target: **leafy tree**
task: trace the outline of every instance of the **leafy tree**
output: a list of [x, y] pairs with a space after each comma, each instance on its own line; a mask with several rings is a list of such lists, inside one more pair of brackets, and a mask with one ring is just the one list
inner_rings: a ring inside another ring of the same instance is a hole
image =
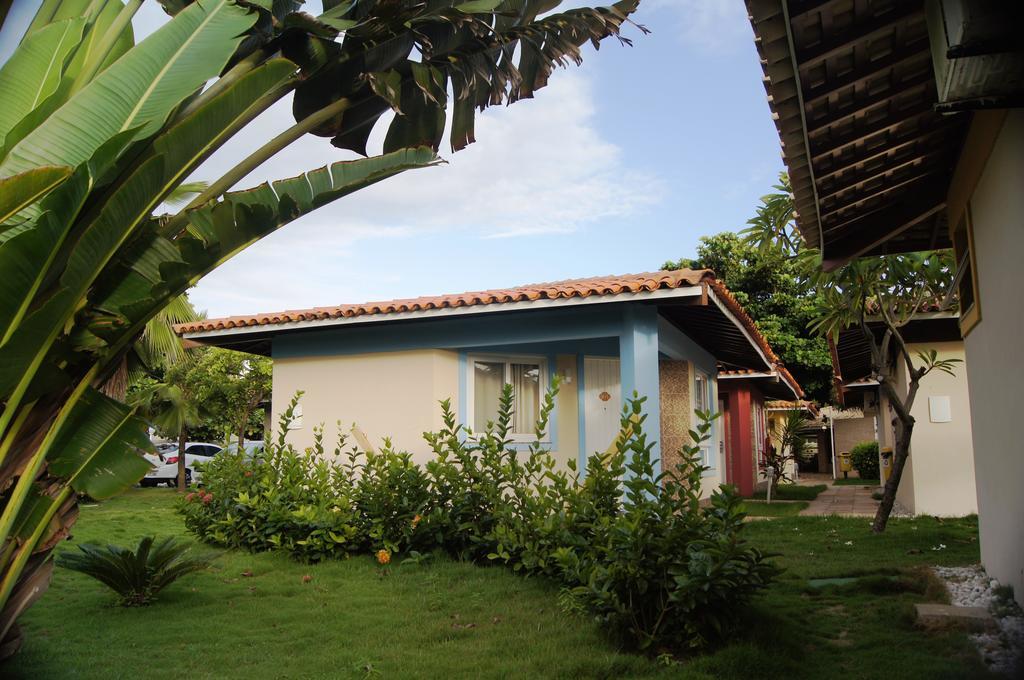
[[240, 447], [251, 433], [262, 433], [263, 425], [264, 405], [271, 395], [272, 381], [272, 362], [268, 358], [220, 348], [211, 348], [204, 351], [190, 368], [187, 379], [193, 390], [203, 402], [208, 413], [206, 422], [217, 432], [228, 435], [225, 439], [234, 436]]
[[[857, 259], [828, 274], [818, 269], [811, 280], [819, 292], [817, 330], [824, 335], [835, 337], [845, 328], [858, 328], [870, 349], [872, 372], [894, 413], [894, 447], [891, 473], [884, 487], [883, 496], [871, 528], [876, 533], [883, 532], [891, 512], [908, 455], [915, 423], [911, 412], [922, 379], [936, 370], [952, 375], [958, 359], [939, 359], [936, 350], [921, 351], [912, 356], [901, 330], [925, 309], [933, 309], [933, 302], [943, 300], [951, 289], [955, 264], [949, 250]], [[898, 376], [900, 364], [905, 368], [906, 386], [901, 388]]]
[[178, 490], [183, 492], [187, 487], [185, 450], [191, 431], [203, 424], [210, 412], [198, 391], [196, 381], [189, 379], [194, 365], [188, 361], [181, 361], [167, 368], [162, 381], [147, 378], [128, 394], [129, 404], [163, 436], [175, 439], [178, 444], [177, 466]]
[[[203, 276], [255, 241], [323, 205], [403, 171], [434, 165], [450, 111], [453, 151], [474, 141], [474, 113], [488, 106], [527, 98], [546, 84], [555, 66], [581, 62], [581, 45], [616, 35], [640, 0], [624, 0], [608, 8], [554, 12], [559, 0], [359, 0], [326, 0], [320, 17], [303, 14], [295, 0], [162, 0], [172, 19], [136, 46], [130, 23], [140, 1], [44, 0], [21, 43], [0, 71], [0, 392], [0, 656], [15, 652], [22, 640], [14, 621], [46, 588], [52, 568], [51, 549], [74, 521], [76, 492], [106, 499], [137, 480], [149, 465], [133, 451], [148, 446], [142, 422], [126, 406], [100, 392], [152, 318]], [[170, 215], [151, 214], [216, 150], [284, 97], [291, 97], [295, 124], [258, 148]], [[389, 109], [398, 112], [388, 124], [382, 155], [346, 161], [242, 191], [230, 190], [250, 172], [308, 133], [330, 138], [333, 146], [363, 154], [374, 123]]]
[[[697, 258], [666, 262], [662, 268], [711, 268], [733, 293], [757, 324], [759, 329], [811, 399], [826, 403], [831, 397], [831, 363], [827, 342], [807, 329], [815, 319], [816, 309], [813, 294], [808, 291], [797, 263], [776, 250], [762, 250], [748, 243], [736, 233], [726, 232], [711, 236], [702, 237], [697, 249]], [[764, 197], [758, 211], [763, 211], [770, 197]]]
[[[952, 285], [955, 263], [949, 250], [859, 258], [831, 272], [823, 272], [819, 250], [807, 248], [793, 221], [793, 201], [787, 177], [783, 176], [774, 193], [762, 199], [762, 207], [745, 232], [746, 242], [765, 254], [773, 254], [792, 263], [801, 286], [814, 302], [814, 320], [811, 326], [820, 336], [836, 339], [840, 332], [850, 328], [858, 329], [870, 349], [872, 372], [894, 411], [894, 448], [891, 474], [885, 485], [882, 500], [872, 524], [872, 530], [877, 533], [885, 531], [908, 455], [915, 422], [911, 412], [922, 378], [935, 371], [953, 373], [956, 360], [939, 359], [935, 351], [931, 350], [912, 356], [902, 335], [902, 329], [923, 311], [946, 299]], [[901, 389], [898, 379], [899, 365], [905, 367], [907, 386]]]

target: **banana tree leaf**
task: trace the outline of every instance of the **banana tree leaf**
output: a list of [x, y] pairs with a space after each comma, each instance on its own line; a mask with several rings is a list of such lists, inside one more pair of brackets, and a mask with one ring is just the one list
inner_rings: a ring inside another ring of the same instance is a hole
[[[17, 303], [22, 311], [32, 305], [32, 312], [23, 318], [17, 315], [0, 337], [0, 351], [7, 360], [0, 362], [0, 400], [16, 395], [41, 393], [65, 381], [66, 346], [56, 341], [84, 300], [88, 285], [101, 269], [88, 270], [97, 258], [110, 258], [114, 244], [124, 241], [125, 234], [112, 233], [119, 219], [124, 224], [152, 202], [141, 189], [161, 181], [161, 156], [144, 165], [126, 181], [127, 191], [117, 194], [104, 206], [105, 210], [86, 235], [76, 243], [64, 247], [68, 232], [94, 186], [93, 177], [104, 175], [116, 159], [116, 153], [136, 131], [127, 130], [116, 135], [99, 149], [88, 163], [78, 168], [70, 178], [37, 205], [42, 212], [52, 211], [54, 219], [48, 222], [40, 218], [26, 227], [49, 230], [45, 237], [21, 245], [43, 245], [37, 249], [21, 251], [32, 264], [8, 274], [27, 273], [32, 281], [12, 283], [31, 293]], [[26, 229], [25, 224], [9, 229], [0, 235], [0, 245]], [[64, 256], [75, 260], [78, 266], [52, 267], [55, 260], [63, 260]], [[36, 290], [47, 290], [46, 298], [38, 303], [33, 297]], [[49, 363], [43, 362], [48, 353]]]
[[49, 516], [49, 526], [42, 536], [34, 552], [52, 547], [55, 542], [67, 536], [66, 528], [77, 519], [77, 506], [73, 497], [67, 499], [61, 502], [61, 507], [57, 509], [53, 507], [58, 501], [59, 486], [51, 479], [47, 489], [38, 484], [31, 490], [13, 526], [12, 533], [23, 541], [29, 539], [39, 524]]
[[151, 225], [151, 237], [136, 247], [122, 269], [114, 269], [96, 288], [109, 291], [104, 297], [97, 297], [94, 307], [104, 313], [93, 317], [90, 331], [114, 343], [125, 334], [136, 332], [155, 311], [217, 266], [267, 234], [327, 203], [406, 170], [430, 166], [441, 162], [430, 148], [415, 148], [355, 161], [342, 161], [292, 178], [226, 194], [224, 200], [205, 205], [191, 212], [188, 232], [172, 240], [159, 235], [159, 224]]
[[13, 174], [44, 165], [78, 165], [86, 161], [109, 139], [121, 131], [137, 127], [139, 138], [153, 134], [178, 104], [218, 73], [233, 53], [243, 34], [256, 21], [256, 16], [226, 0], [211, 0], [189, 6], [107, 69], [12, 148], [0, 166], [0, 176]]
[[225, 68], [229, 69], [238, 62], [269, 42], [280, 32], [286, 17], [295, 12], [301, 7], [302, 0], [243, 0], [240, 4], [247, 6], [256, 13], [258, 17], [253, 27], [248, 32], [228, 63]]
[[134, 34], [130, 21], [115, 39], [111, 40], [109, 30], [125, 5], [119, 0], [106, 0], [92, 22], [91, 26], [73, 58], [65, 70], [65, 77], [74, 80], [78, 76], [85, 62], [100, 50], [107, 50], [97, 74], [101, 73], [135, 45]]
[[60, 236], [63, 225], [59, 224], [50, 211], [42, 214], [31, 227], [0, 244], [0, 271], [5, 272], [0, 278], [0, 339], [5, 339], [26, 312], [43, 278], [40, 269], [51, 252], [52, 241]]
[[[386, 154], [402, 148], [421, 146], [428, 146], [437, 151], [444, 132], [446, 117], [444, 101], [438, 102], [429, 98], [415, 79], [404, 79], [401, 91], [401, 109], [392, 121], [385, 138], [383, 149]], [[441, 82], [441, 93], [445, 93], [447, 86], [447, 76], [439, 71], [437, 77]]]
[[100, 49], [107, 52], [97, 74], [114, 62], [134, 45], [133, 29], [130, 23], [123, 28], [121, 33], [113, 40], [109, 34], [109, 29], [126, 5], [119, 0], [44, 0], [25, 37], [53, 23], [69, 19], [82, 18], [86, 20], [87, 26], [84, 37], [64, 70], [64, 76], [70, 80], [79, 73], [85, 61]]
[[[82, 218], [87, 225], [71, 248], [66, 267], [60, 281], [63, 293], [56, 296], [31, 319], [32, 335], [20, 328], [5, 350], [28, 361], [19, 364], [24, 372], [19, 376], [14, 368], [18, 363], [0, 367], [0, 394], [6, 395], [18, 385], [31, 377], [31, 371], [41, 364], [31, 356], [47, 351], [47, 343], [39, 343], [40, 338], [53, 338], [65, 327], [93, 282], [129, 238], [136, 226], [148, 217], [159, 202], [205, 157], [233, 132], [235, 123], [247, 115], [262, 96], [285, 81], [296, 70], [293, 63], [277, 58], [254, 70], [153, 142], [156, 154], [144, 162], [104, 203], [93, 210], [93, 218]], [[28, 261], [43, 267], [48, 245], [60, 246], [62, 238], [48, 234], [18, 237], [18, 244], [33, 246], [36, 257]], [[38, 278], [30, 268], [23, 267], [8, 285], [26, 291], [38, 289]], [[109, 159], [109, 155], [93, 162], [93, 166], [100, 166]], [[63, 309], [53, 305], [52, 300], [63, 301]], [[13, 300], [17, 303], [31, 300], [23, 296]], [[40, 218], [39, 227], [51, 224]], [[103, 174], [102, 168], [96, 167], [95, 174]]]
[[182, 179], [234, 131], [234, 125], [247, 114], [261, 97], [284, 82], [296, 69], [288, 60], [276, 59], [251, 72], [195, 112], [185, 120], [154, 140], [154, 155], [147, 160], [120, 186], [102, 206], [95, 209], [96, 218], [89, 223], [71, 252], [62, 284], [71, 290], [79, 290], [101, 272], [119, 248], [125, 244], [136, 226], [145, 220]]
[[66, 480], [75, 491], [99, 500], [111, 497], [125, 490], [138, 481], [151, 466], [139, 453], [152, 450], [145, 422], [134, 415], [131, 408], [94, 390], [89, 390], [75, 407], [69, 419], [58, 435], [48, 459], [50, 473]]
[[[109, 273], [103, 270], [116, 252], [127, 244], [136, 226], [148, 218], [155, 206], [163, 200], [184, 177], [236, 130], [237, 125], [247, 119], [262, 97], [285, 82], [295, 71], [295, 65], [285, 59], [274, 59], [248, 73], [185, 119], [154, 140], [154, 154], [123, 184], [115, 191], [104, 205], [93, 210], [96, 217], [89, 225], [70, 253], [66, 271], [61, 282], [65, 288], [79, 291], [82, 295], [95, 277]], [[93, 344], [91, 339], [78, 338], [75, 345], [81, 349]], [[158, 257], [166, 257], [167, 253], [158, 253]], [[113, 276], [118, 276], [115, 263]]]
[[72, 18], [85, 16], [92, 0], [43, 0], [32, 21], [22, 39], [22, 44], [31, 36], [38, 31], [53, 23]]
[[238, 124], [245, 121], [262, 98], [283, 84], [295, 73], [297, 66], [287, 59], [277, 58], [268, 61], [241, 77], [218, 95], [153, 140], [154, 151], [164, 155], [167, 168], [164, 187], [161, 191], [161, 200], [210, 154], [236, 132]]
[[79, 17], [50, 24], [27, 38], [10, 57], [0, 70], [0, 90], [5, 104], [0, 109], [0, 137], [5, 139], [18, 122], [56, 90], [61, 79], [67, 58], [80, 43], [86, 23], [84, 18]]
[[71, 174], [72, 170], [68, 167], [47, 166], [28, 171], [14, 176], [0, 179], [0, 223], [4, 223], [25, 208], [39, 200], [67, 179]]

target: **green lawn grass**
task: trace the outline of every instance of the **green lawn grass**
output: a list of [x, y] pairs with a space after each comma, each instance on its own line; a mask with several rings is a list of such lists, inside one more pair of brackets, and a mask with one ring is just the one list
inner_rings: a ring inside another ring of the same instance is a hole
[[[960, 633], [924, 634], [911, 625], [912, 603], [937, 597], [914, 567], [932, 564], [965, 564], [978, 561], [976, 520], [893, 519], [885, 535], [871, 535], [867, 519], [817, 517], [781, 518], [747, 524], [748, 539], [776, 556], [785, 573], [741, 618], [741, 633], [717, 651], [670, 665], [620, 649], [589, 619], [560, 611], [557, 587], [542, 579], [519, 577], [502, 568], [487, 568], [441, 559], [430, 565], [394, 565], [383, 571], [368, 556], [310, 566], [277, 555], [224, 552], [212, 568], [171, 585], [150, 607], [126, 609], [113, 606], [114, 596], [99, 583], [79, 574], [57, 569], [49, 592], [21, 618], [28, 639], [22, 651], [0, 669], [3, 678], [357, 678], [366, 677], [429, 678], [665, 677], [704, 680], [715, 678], [953, 678], [985, 676], [968, 640]], [[185, 535], [182, 523], [173, 511], [173, 491], [137, 490], [98, 506], [84, 507], [68, 548], [85, 541], [133, 544], [143, 533]], [[865, 578], [851, 586], [810, 588], [807, 578], [869, 574], [905, 574], [901, 582]]]
[[832, 482], [833, 484], [839, 486], [866, 486], [877, 487], [881, 485], [881, 481], [877, 479], [843, 478], [838, 478]]
[[[824, 484], [814, 485], [780, 484], [772, 496], [774, 500], [794, 500], [809, 501], [813, 500], [828, 487]], [[766, 491], [762, 490], [755, 493], [753, 498], [764, 500], [766, 497]]]
[[757, 517], [790, 517], [795, 516], [808, 507], [809, 503], [805, 501], [785, 501], [769, 503], [751, 500], [745, 501], [745, 510], [748, 516]]

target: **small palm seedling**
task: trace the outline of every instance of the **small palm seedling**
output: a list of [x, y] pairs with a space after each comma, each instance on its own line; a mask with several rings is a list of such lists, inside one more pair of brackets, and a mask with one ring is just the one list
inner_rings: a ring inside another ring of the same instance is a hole
[[141, 538], [137, 550], [112, 545], [104, 546], [89, 544], [79, 546], [80, 553], [59, 555], [56, 562], [59, 566], [86, 574], [100, 581], [115, 591], [119, 596], [118, 604], [125, 606], [142, 606], [150, 603], [158, 592], [184, 575], [205, 569], [211, 563], [207, 557], [187, 557], [190, 546], [169, 536], [158, 541], [151, 535]]

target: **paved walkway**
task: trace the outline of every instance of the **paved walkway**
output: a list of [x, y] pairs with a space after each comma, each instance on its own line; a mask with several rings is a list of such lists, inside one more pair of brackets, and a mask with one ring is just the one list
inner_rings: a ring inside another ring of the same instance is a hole
[[879, 503], [870, 497], [875, 487], [847, 486], [830, 486], [816, 497], [805, 510], [800, 512], [801, 516], [813, 515], [870, 516], [874, 516]]

